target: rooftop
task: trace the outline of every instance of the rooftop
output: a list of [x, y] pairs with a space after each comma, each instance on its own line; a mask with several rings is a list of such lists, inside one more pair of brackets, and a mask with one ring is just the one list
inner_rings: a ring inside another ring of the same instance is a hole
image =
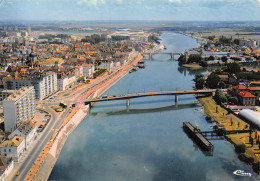
[[11, 95], [4, 100], [5, 101], [16, 101], [22, 97], [25, 93], [34, 88], [32, 87], [34, 86], [29, 86], [31, 87], [23, 87], [16, 91]]
[[249, 92], [245, 91], [243, 91], [238, 94], [240, 97], [247, 98], [253, 98], [257, 97], [255, 96]]
[[13, 147], [18, 147], [20, 144], [24, 139], [25, 138], [21, 137], [16, 136], [14, 137], [10, 140], [7, 140], [3, 142], [0, 146], [1, 147], [10, 147], [15, 146]]
[[240, 84], [238, 85], [233, 87], [233, 89], [242, 90], [246, 90], [248, 88], [244, 85]]

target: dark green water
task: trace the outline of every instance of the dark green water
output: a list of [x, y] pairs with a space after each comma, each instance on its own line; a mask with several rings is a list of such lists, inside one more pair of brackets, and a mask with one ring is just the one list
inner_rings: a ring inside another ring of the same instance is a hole
[[[143, 98], [131, 99], [130, 111], [126, 111], [126, 105], [125, 101], [117, 101], [97, 103], [93, 108], [88, 116], [81, 123], [68, 138], [53, 170], [50, 176], [49, 180], [101, 181], [171, 181], [196, 180], [200, 181], [209, 180], [219, 180], [223, 181], [236, 180], [257, 180], [256, 176], [252, 171], [251, 167], [240, 161], [234, 151], [234, 146], [228, 142], [223, 140], [213, 140], [214, 150], [213, 156], [206, 156], [182, 130], [182, 125], [183, 121], [189, 121], [195, 124], [195, 119], [202, 130], [209, 130], [211, 124], [207, 123], [201, 112], [201, 107], [195, 104], [196, 100], [193, 95], [179, 96], [179, 105], [177, 109], [174, 105], [174, 96], [168, 96], [149, 97]], [[155, 55], [152, 61], [147, 60], [145, 69], [141, 69], [126, 76], [109, 90], [105, 94], [110, 95], [152, 91], [169, 90], [177, 90], [192, 89], [194, 84], [192, 80], [196, 71], [190, 72], [186, 70], [178, 68], [178, 62], [168, 60], [169, 55]], [[182, 35], [173, 33], [164, 33], [161, 37], [168, 50], [162, 51], [184, 51], [185, 49], [198, 46], [195, 39]], [[254, 175], [250, 178], [233, 175], [233, 172], [239, 169]]]

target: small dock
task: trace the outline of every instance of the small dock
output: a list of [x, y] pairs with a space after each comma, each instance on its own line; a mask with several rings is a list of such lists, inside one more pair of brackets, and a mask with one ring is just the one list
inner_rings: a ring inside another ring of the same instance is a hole
[[209, 141], [208, 140], [204, 135], [200, 133], [200, 130], [199, 130], [193, 126], [190, 122], [183, 122], [183, 128], [185, 132], [191, 136], [191, 137], [203, 150], [208, 151], [213, 151], [214, 145]]

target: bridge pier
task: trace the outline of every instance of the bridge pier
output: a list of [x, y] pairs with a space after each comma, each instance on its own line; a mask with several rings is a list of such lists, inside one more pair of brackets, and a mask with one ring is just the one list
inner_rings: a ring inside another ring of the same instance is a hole
[[130, 107], [130, 99], [126, 99], [126, 107]]
[[216, 96], [215, 95], [215, 91], [212, 92], [212, 97]]
[[174, 60], [174, 52], [171, 52], [171, 60]]
[[175, 105], [178, 106], [178, 95], [176, 93], [175, 98]]
[[152, 60], [152, 53], [149, 53], [149, 60]]

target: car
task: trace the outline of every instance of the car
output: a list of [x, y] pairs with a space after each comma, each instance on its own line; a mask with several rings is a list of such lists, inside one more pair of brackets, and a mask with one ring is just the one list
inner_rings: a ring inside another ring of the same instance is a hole
[[20, 172], [18, 170], [16, 173], [16, 176], [19, 176], [20, 174]]

